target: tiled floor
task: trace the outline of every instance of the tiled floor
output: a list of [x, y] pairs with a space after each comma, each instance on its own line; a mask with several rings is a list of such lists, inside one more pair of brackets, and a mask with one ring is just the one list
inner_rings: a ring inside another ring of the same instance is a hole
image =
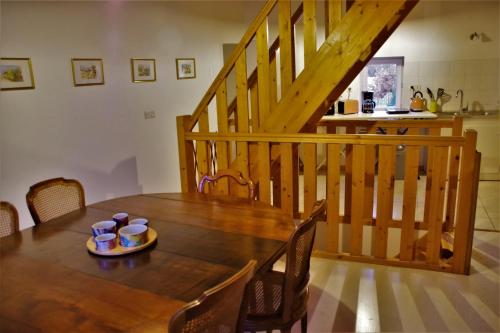
[[[468, 276], [422, 270], [356, 263], [318, 258], [313, 258], [311, 264], [311, 279], [309, 307], [309, 332], [471, 332], [500, 332], [500, 266], [500, 233], [476, 231], [472, 264], [472, 273]], [[293, 332], [300, 332], [300, 324], [293, 326]]]
[[[475, 230], [471, 275], [467, 276], [439, 272], [357, 263], [312, 257], [308, 331], [313, 333], [334, 332], [500, 332], [500, 233]], [[481, 181], [479, 185], [476, 220], [476, 228], [495, 230], [500, 230], [499, 213], [500, 181]], [[320, 176], [318, 180], [318, 198], [324, 197], [324, 179]], [[300, 325], [296, 324], [291, 332], [300, 332]], [[396, 199], [394, 216], [398, 215], [398, 203]], [[426, 183], [420, 179], [419, 187]], [[396, 181], [396, 193], [400, 186]]]
[[[308, 306], [308, 332], [313, 333], [340, 332], [500, 332], [500, 233], [493, 232], [475, 231], [471, 273], [469, 276], [415, 269], [366, 264], [312, 257], [311, 264], [310, 298]], [[292, 329], [293, 333], [300, 333], [300, 326], [298, 322]], [[281, 271], [284, 267], [284, 262], [278, 262], [275, 268]]]
[[476, 212], [476, 218], [475, 227], [481, 229], [487, 229], [500, 231], [500, 216], [499, 212], [500, 200], [500, 181], [480, 181], [479, 184], [478, 198]]
[[[500, 200], [500, 181], [480, 181], [479, 186], [477, 203], [475, 228], [482, 230], [493, 230], [500, 231], [500, 216], [499, 212]], [[401, 219], [402, 211], [403, 180], [396, 180], [395, 182], [393, 218]], [[425, 179], [423, 175], [418, 182], [418, 189], [416, 217], [417, 220], [422, 220], [424, 207]], [[326, 178], [323, 174], [318, 176], [317, 194], [318, 198], [326, 198]], [[303, 209], [303, 177], [300, 175], [299, 188], [299, 207]], [[344, 178], [342, 175], [340, 187], [341, 188], [340, 207], [340, 213], [344, 214], [344, 199], [342, 191], [344, 187]], [[375, 194], [377, 184], [375, 178]], [[376, 197], [374, 201], [374, 206], [376, 206]]]

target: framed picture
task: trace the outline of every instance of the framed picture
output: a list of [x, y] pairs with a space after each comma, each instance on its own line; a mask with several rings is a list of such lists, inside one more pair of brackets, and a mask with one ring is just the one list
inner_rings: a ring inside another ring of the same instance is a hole
[[31, 59], [29, 58], [0, 58], [0, 90], [11, 90], [30, 89], [34, 89], [35, 86], [32, 68]]
[[176, 61], [176, 65], [177, 79], [191, 79], [196, 77], [196, 73], [195, 60], [194, 58], [177, 58]]
[[104, 84], [104, 80], [103, 63], [102, 59], [94, 59], [75, 58], [71, 59], [72, 65], [72, 70], [74, 86], [102, 85]]
[[156, 81], [156, 72], [155, 59], [149, 59], [131, 58], [132, 82], [152, 82]]

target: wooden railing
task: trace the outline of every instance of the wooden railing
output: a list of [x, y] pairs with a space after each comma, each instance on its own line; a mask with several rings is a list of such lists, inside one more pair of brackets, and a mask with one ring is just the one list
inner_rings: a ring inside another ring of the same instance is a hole
[[[394, 123], [383, 124], [389, 129], [389, 135], [357, 134], [283, 134], [247, 133], [195, 133], [183, 130], [191, 120], [189, 116], [180, 116], [177, 121], [181, 132], [179, 136], [184, 153], [184, 185], [188, 191], [196, 191], [197, 173], [195, 169], [204, 163], [209, 174], [226, 167], [234, 160], [238, 162], [235, 168], [248, 174], [251, 168], [258, 168], [258, 179], [251, 179], [257, 183], [259, 200], [273, 204], [293, 216], [297, 192], [294, 185], [296, 179], [302, 179], [303, 212], [307, 215], [318, 196], [317, 179], [322, 176], [326, 181], [324, 192], [328, 203], [327, 222], [325, 229], [319, 232], [319, 246], [316, 253], [325, 256], [369, 262], [416, 267], [460, 273], [468, 273], [475, 204], [473, 199], [477, 182], [478, 161], [475, 150], [477, 133], [468, 130], [464, 136], [415, 135], [410, 127], [407, 135], [394, 135]], [[440, 257], [440, 246], [443, 233], [454, 231], [454, 254], [451, 260], [445, 260]], [[279, 149], [280, 161], [278, 167], [281, 180], [280, 188], [273, 188], [271, 174], [271, 149]], [[326, 175], [317, 170], [317, 160], [309, 154], [318, 150], [318, 145], [326, 145]], [[420, 190], [418, 184], [420, 153], [424, 150], [428, 151], [425, 187]], [[342, 171], [343, 152], [357, 163], [351, 163], [350, 175]], [[294, 149], [303, 150], [303, 172], [293, 166], [296, 162]], [[246, 159], [237, 159], [242, 144], [255, 153]], [[404, 163], [404, 175], [401, 182], [395, 181], [395, 170], [399, 167], [398, 163]], [[231, 186], [225, 182], [216, 192], [228, 194]], [[402, 145], [406, 146], [404, 159], [398, 158], [398, 148]], [[419, 198], [424, 195], [423, 213], [418, 216]], [[272, 199], [272, 191], [280, 191], [280, 201], [275, 203]], [[395, 216], [395, 201], [402, 207], [401, 217]], [[423, 232], [426, 236], [424, 247], [416, 244]], [[454, 170], [459, 170], [456, 174], [457, 186], [452, 186]], [[209, 148], [201, 152], [193, 148], [201, 145]], [[456, 204], [451, 204], [448, 199], [451, 195], [456, 197]], [[395, 185], [403, 187], [400, 195], [395, 192]], [[371, 154], [377, 163], [370, 163], [368, 158]], [[231, 149], [237, 152], [231, 157], [228, 153]], [[399, 244], [390, 243], [396, 236]]]
[[[322, 120], [317, 124], [319, 132], [334, 134], [353, 134], [357, 133], [378, 134], [407, 135], [460, 136], [463, 130], [463, 118], [458, 116], [451, 119], [415, 120], [366, 120], [362, 121], [330, 120]], [[445, 229], [449, 230], [453, 229], [456, 203], [459, 162], [460, 150], [456, 147], [452, 147], [450, 153], [447, 201]], [[365, 203], [364, 213], [367, 218], [371, 217], [373, 201], [375, 162], [375, 150], [368, 150], [366, 156], [366, 191], [365, 195], [367, 199]], [[346, 179], [346, 189], [349, 196], [352, 177], [352, 145], [346, 145], [344, 166]], [[419, 174], [426, 175], [427, 171], [431, 169], [432, 159], [428, 157], [428, 152], [425, 148], [421, 153], [419, 160]], [[430, 183], [431, 177], [427, 177], [427, 189], [430, 189]], [[425, 204], [427, 208], [430, 204], [427, 195]]]

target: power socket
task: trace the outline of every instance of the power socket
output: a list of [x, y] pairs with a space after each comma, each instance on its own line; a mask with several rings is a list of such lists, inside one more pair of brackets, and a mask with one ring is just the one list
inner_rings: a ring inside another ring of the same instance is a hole
[[156, 117], [155, 112], [156, 111], [145, 111], [144, 114], [144, 118], [147, 119], [152, 119]]

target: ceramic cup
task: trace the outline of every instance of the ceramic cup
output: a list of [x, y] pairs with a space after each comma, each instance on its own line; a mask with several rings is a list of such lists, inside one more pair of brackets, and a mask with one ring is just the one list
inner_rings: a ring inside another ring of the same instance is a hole
[[107, 251], [111, 250], [115, 248], [117, 244], [116, 241], [116, 234], [112, 233], [105, 233], [107, 234], [102, 234], [95, 237], [96, 249], [98, 251], [104, 252]]
[[117, 223], [114, 221], [103, 221], [95, 223], [91, 226], [92, 230], [92, 233], [94, 237], [104, 234], [112, 233], [116, 233], [116, 227]]
[[130, 221], [129, 220], [129, 225], [133, 225], [135, 224], [148, 226], [149, 222], [147, 219], [143, 218], [137, 218], [135, 219], [134, 219]]
[[120, 228], [125, 226], [128, 225], [128, 213], [121, 212], [114, 215], [113, 216], [113, 222], [114, 220], [117, 224], [117, 229], [121, 229]]
[[136, 224], [132, 224], [134, 225], [129, 225], [121, 228], [118, 232], [120, 240], [120, 244], [124, 247], [134, 247], [142, 245], [146, 243], [147, 239], [147, 229], [148, 229], [146, 225]]

